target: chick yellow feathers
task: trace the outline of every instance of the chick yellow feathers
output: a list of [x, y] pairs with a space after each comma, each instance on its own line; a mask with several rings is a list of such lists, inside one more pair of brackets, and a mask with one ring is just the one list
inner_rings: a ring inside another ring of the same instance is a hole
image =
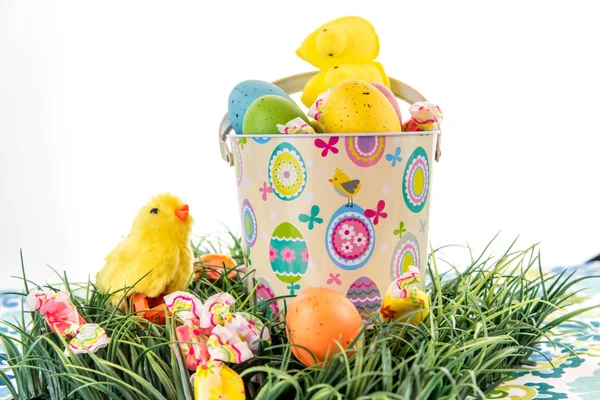
[[346, 207], [353, 207], [353, 197], [357, 195], [361, 189], [361, 185], [359, 179], [350, 179], [350, 177], [337, 167], [333, 178], [329, 179], [337, 193], [344, 197], [348, 198], [348, 202]]
[[[149, 297], [156, 297], [176, 291], [185, 290], [193, 271], [193, 254], [189, 240], [193, 220], [189, 214], [189, 206], [172, 194], [161, 194], [151, 199], [139, 212], [133, 223], [129, 235], [105, 259], [106, 263], [103, 269], [97, 274], [96, 284], [99, 291], [108, 293], [131, 287], [129, 293], [140, 292]], [[110, 299], [115, 306], [121, 299], [124, 292], [118, 292]]]
[[301, 99], [302, 103], [308, 107], [314, 103], [319, 95], [343, 81], [350, 80], [361, 80], [371, 82], [379, 83], [389, 88], [390, 82], [389, 77], [387, 76], [383, 67], [379, 62], [369, 62], [360, 64], [340, 64], [328, 69], [322, 71], [318, 73], [308, 81], [304, 87]]
[[340, 64], [359, 64], [373, 61], [379, 55], [379, 39], [372, 24], [362, 18], [354, 16], [347, 16], [328, 22], [311, 33], [297, 50], [296, 54], [303, 60], [320, 69], [327, 69]]

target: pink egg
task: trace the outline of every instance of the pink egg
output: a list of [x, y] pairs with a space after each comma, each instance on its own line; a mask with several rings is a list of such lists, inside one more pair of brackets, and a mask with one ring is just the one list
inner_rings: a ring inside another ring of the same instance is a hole
[[390, 102], [396, 113], [401, 123], [402, 123], [402, 120], [400, 107], [398, 102], [395, 96], [391, 90], [383, 84], [371, 82], [370, 84], [377, 88], [380, 92], [382, 92], [385, 96]]

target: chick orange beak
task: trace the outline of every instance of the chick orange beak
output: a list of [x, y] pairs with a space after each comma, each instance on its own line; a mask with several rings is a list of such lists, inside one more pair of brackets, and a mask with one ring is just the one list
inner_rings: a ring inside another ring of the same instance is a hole
[[332, 179], [328, 179], [330, 183], [331, 181], [332, 183]]
[[182, 206], [175, 211], [175, 215], [182, 221], [184, 221], [187, 219], [189, 212], [189, 206], [186, 204]]

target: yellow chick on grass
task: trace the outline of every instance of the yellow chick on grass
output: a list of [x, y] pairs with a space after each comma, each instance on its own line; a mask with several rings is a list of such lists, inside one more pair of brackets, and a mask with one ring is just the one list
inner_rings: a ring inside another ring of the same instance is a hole
[[96, 281], [97, 289], [102, 292], [109, 293], [120, 291], [111, 297], [111, 302], [116, 306], [121, 300], [124, 293], [122, 289], [127, 288], [129, 294], [140, 292], [151, 298], [177, 291], [185, 290], [193, 271], [193, 254], [189, 239], [193, 220], [189, 213], [189, 207], [177, 197], [168, 193], [156, 196], [142, 207], [134, 221], [129, 235], [105, 259], [106, 263], [103, 269], [97, 274]]
[[348, 198], [348, 202], [345, 206], [352, 208], [354, 204], [353, 199], [359, 192], [361, 188], [360, 180], [356, 179], [350, 179], [350, 177], [337, 167], [333, 178], [329, 179], [337, 193], [344, 197]]

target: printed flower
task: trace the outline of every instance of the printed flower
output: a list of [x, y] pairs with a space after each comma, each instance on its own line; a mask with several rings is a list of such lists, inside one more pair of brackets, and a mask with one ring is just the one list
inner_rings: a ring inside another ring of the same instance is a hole
[[391, 307], [388, 305], [381, 308], [381, 313], [384, 319], [388, 320], [396, 318], [395, 317], [396, 312], [393, 309], [392, 311]]
[[341, 273], [340, 275], [339, 273], [334, 275], [333, 273], [329, 273], [329, 277], [331, 277], [327, 280], [327, 284], [331, 285], [332, 283], [336, 283], [337, 285], [341, 285], [342, 283], [341, 279], [340, 278]]
[[395, 150], [394, 154], [387, 154], [385, 158], [386, 158], [386, 160], [391, 162], [392, 167], [394, 167], [402, 161], [402, 157], [400, 157], [401, 149], [401, 147], [397, 147]]
[[402, 238], [403, 234], [406, 232], [405, 225], [403, 221], [402, 220], [399, 224], [399, 229], [393, 231], [393, 233], [395, 236], [399, 236], [399, 238]]
[[183, 325], [176, 327], [176, 335], [180, 350], [187, 367], [191, 370], [196, 370], [201, 364], [205, 364], [210, 358], [206, 345], [208, 336], [210, 334], [211, 328], [201, 328], [199, 319], [190, 319]]
[[287, 247], [282, 251], [281, 256], [282, 254], [282, 260], [285, 262], [290, 263], [295, 260], [296, 260], [296, 257], [295, 250], [293, 250], [288, 247]]
[[275, 181], [283, 187], [289, 188], [299, 181], [301, 173], [296, 165], [290, 161], [281, 161], [275, 166], [274, 170], [274, 174]]
[[337, 231], [339, 235], [340, 235], [343, 240], [350, 240], [355, 235], [354, 228], [353, 226], [349, 226], [348, 224], [343, 224], [341, 229]]
[[350, 242], [351, 241], [348, 241], [342, 244], [342, 251], [347, 254], [351, 253], [354, 247], [353, 246]]
[[379, 218], [383, 219], [387, 218], [388, 214], [384, 212], [383, 211], [385, 207], [385, 201], [383, 200], [379, 200], [376, 210], [369, 209], [365, 210], [365, 216], [369, 218], [373, 218], [373, 222], [376, 226], [379, 222]]
[[276, 249], [271, 246], [270, 246], [269, 250], [269, 254], [270, 262], [273, 262], [278, 258], [277, 249]]
[[213, 375], [216, 373], [214, 372], [215, 366], [215, 362], [209, 360], [209, 361], [199, 364], [196, 370], [196, 375], [198, 375], [203, 378], [207, 378], [209, 375]]
[[308, 223], [308, 229], [311, 230], [314, 228], [315, 224], [319, 224], [323, 223], [323, 219], [317, 216], [319, 215], [320, 209], [318, 205], [313, 205], [311, 208], [310, 215], [306, 214], [300, 214], [298, 217], [299, 221], [304, 223]]
[[305, 249], [305, 250], [301, 252], [302, 262], [308, 262], [309, 258], [308, 249]]
[[363, 233], [360, 233], [356, 235], [353, 241], [354, 245], [355, 245], [359, 247], [365, 245], [366, 241], [366, 239]]
[[267, 185], [267, 182], [263, 182], [263, 184], [262, 188], [259, 188], [259, 190], [262, 194], [262, 200], [265, 201], [267, 200], [267, 195], [273, 193], [273, 189], [272, 187]]
[[327, 142], [319, 138], [317, 140], [316, 138], [314, 143], [317, 148], [323, 149], [321, 153], [321, 157], [326, 157], [330, 151], [332, 154], [336, 154], [340, 151], [334, 146], [338, 143], [339, 139], [338, 137], [330, 137]]

